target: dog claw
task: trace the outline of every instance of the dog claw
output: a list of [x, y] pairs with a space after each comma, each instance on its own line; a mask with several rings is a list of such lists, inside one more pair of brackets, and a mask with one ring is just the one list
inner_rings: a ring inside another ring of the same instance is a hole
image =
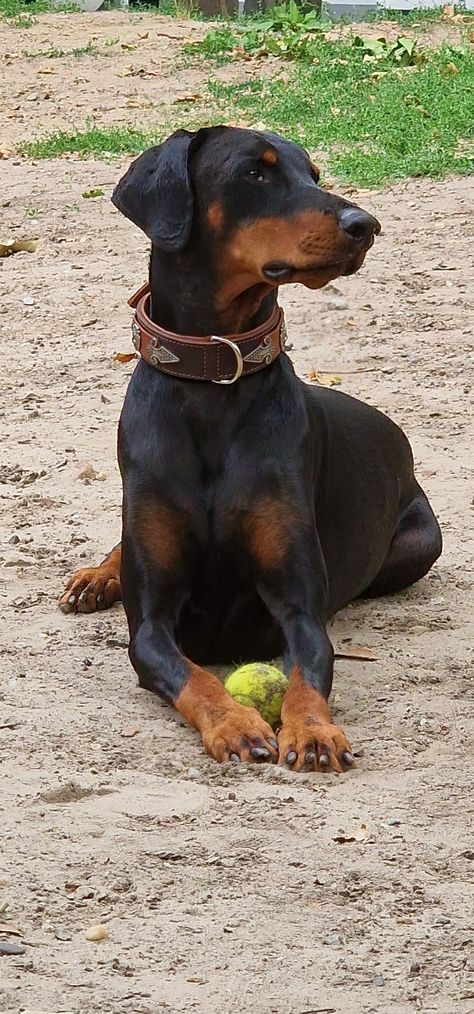
[[292, 766], [295, 762], [297, 758], [297, 754], [295, 751], [291, 751], [287, 754], [286, 761], [287, 765]]
[[316, 755], [314, 751], [308, 751], [306, 754], [305, 759], [305, 763], [309, 765], [309, 764], [313, 764], [316, 759]]
[[278, 745], [277, 740], [272, 737], [270, 737], [269, 736], [268, 741], [273, 748], [277, 751], [278, 751]]
[[325, 768], [329, 766], [329, 757], [326, 753], [322, 753], [319, 758], [319, 766]]
[[230, 761], [235, 764], [241, 763], [239, 755], [236, 753], [231, 753], [230, 756]]
[[345, 764], [349, 766], [353, 764], [354, 762], [354, 758], [352, 754], [348, 751], [344, 751], [342, 754], [342, 759]]
[[251, 756], [257, 761], [261, 761], [269, 759], [271, 753], [266, 748], [254, 747], [250, 751]]

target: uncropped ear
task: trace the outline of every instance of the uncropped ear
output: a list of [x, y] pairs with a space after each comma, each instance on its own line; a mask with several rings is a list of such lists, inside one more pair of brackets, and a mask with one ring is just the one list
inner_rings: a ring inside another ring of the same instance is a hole
[[177, 131], [161, 145], [150, 148], [136, 159], [119, 182], [112, 195], [112, 202], [121, 212], [144, 232], [152, 242], [164, 250], [175, 251], [183, 249], [189, 237], [193, 214], [193, 193], [189, 177], [188, 162], [191, 144], [196, 135], [187, 131]]

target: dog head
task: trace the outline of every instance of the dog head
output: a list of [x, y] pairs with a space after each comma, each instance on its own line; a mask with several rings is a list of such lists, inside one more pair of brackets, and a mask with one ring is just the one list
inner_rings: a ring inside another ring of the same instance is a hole
[[134, 161], [115, 189], [112, 199], [118, 209], [145, 232], [157, 249], [172, 255], [182, 254], [188, 249], [211, 257], [224, 275], [237, 274], [250, 286], [260, 283], [275, 287], [286, 282], [300, 282], [310, 288], [319, 288], [338, 276], [352, 274], [360, 268], [380, 229], [380, 224], [373, 216], [351, 203], [319, 187], [319, 172], [303, 148], [272, 133], [221, 126], [201, 129], [196, 132], [178, 131], [162, 144], [146, 151]]

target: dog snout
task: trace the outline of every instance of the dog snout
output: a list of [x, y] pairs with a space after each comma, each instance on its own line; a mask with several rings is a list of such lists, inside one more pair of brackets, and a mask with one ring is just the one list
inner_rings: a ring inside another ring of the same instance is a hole
[[350, 207], [342, 210], [339, 216], [339, 224], [342, 230], [354, 241], [361, 244], [368, 244], [372, 241], [374, 236], [379, 234], [381, 230], [380, 223], [373, 216], [359, 208], [354, 207]]

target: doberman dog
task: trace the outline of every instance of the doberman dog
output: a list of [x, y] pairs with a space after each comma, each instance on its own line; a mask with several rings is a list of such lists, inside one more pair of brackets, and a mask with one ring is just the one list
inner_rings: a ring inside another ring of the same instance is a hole
[[[346, 394], [301, 382], [283, 348], [284, 329], [277, 301], [279, 284], [300, 282], [312, 290], [359, 269], [381, 226], [361, 208], [319, 187], [319, 173], [304, 149], [272, 133], [223, 126], [179, 132], [136, 158], [114, 191], [112, 201], [152, 242], [148, 285], [133, 299], [135, 344], [143, 351], [129, 385], [119, 425], [118, 455], [123, 482], [123, 540], [98, 567], [81, 570], [72, 577], [60, 602], [65, 611], [104, 609], [122, 596], [130, 631], [130, 658], [142, 686], [168, 700], [200, 733], [206, 752], [219, 761], [278, 762], [295, 770], [347, 770], [353, 763], [352, 749], [343, 731], [333, 722], [328, 703], [333, 673], [333, 649], [325, 628], [329, 616], [358, 596], [393, 593], [424, 577], [441, 552], [441, 532], [426, 496], [415, 479], [410, 445], [401, 430], [383, 414]], [[253, 708], [237, 704], [204, 664], [269, 659], [282, 655], [289, 681], [277, 734]]]

